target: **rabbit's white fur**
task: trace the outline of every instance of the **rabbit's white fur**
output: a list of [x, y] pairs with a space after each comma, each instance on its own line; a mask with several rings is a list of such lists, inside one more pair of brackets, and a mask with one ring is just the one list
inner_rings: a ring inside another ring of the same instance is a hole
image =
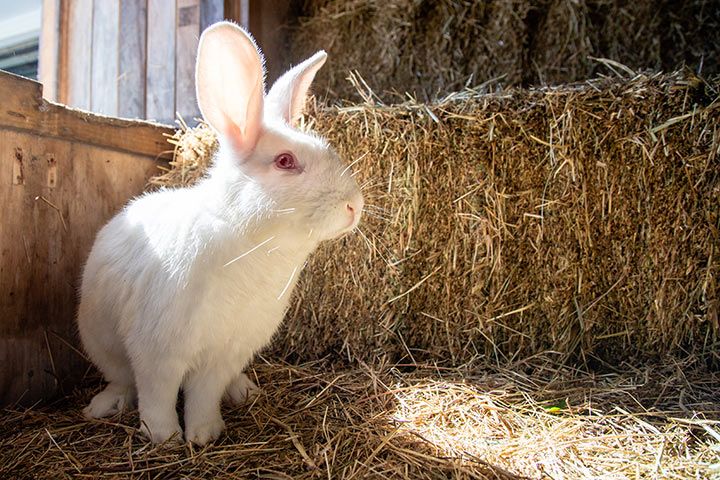
[[[320, 241], [333, 238], [356, 227], [364, 201], [354, 179], [323, 139], [294, 130], [290, 125], [298, 118], [311, 80], [326, 58], [322, 51], [280, 77], [266, 98], [263, 92], [262, 59], [250, 36], [233, 24], [221, 21], [202, 35], [198, 56], [198, 100], [206, 120], [219, 131], [220, 147], [207, 177], [193, 187], [161, 190], [133, 200], [99, 232], [84, 269], [78, 318], [79, 331], [84, 347], [109, 384], [85, 409], [85, 416], [94, 418], [112, 415], [138, 400], [142, 431], [154, 442], [163, 442], [181, 430], [175, 408], [179, 388], [184, 390], [185, 439], [201, 445], [216, 438], [224, 428], [219, 405], [224, 393], [236, 402], [246, 399], [256, 387], [242, 371], [257, 351], [268, 343], [284, 316], [294, 286], [307, 258]], [[280, 153], [292, 152], [300, 167], [292, 172], [279, 169], [273, 161]]]

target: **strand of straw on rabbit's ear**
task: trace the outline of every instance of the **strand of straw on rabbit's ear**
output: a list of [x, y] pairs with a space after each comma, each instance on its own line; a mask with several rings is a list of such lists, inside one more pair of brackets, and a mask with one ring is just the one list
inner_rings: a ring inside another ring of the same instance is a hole
[[244, 253], [236, 257], [225, 264], [224, 263], [223, 267], [226, 267], [240, 259], [256, 250], [271, 241], [276, 237], [273, 235]]

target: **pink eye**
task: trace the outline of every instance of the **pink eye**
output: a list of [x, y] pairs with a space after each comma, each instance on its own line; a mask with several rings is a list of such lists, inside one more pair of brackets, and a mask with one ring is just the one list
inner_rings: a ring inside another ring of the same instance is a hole
[[290, 153], [282, 153], [277, 156], [274, 161], [277, 168], [285, 170], [292, 170], [297, 168], [297, 164], [294, 156]]

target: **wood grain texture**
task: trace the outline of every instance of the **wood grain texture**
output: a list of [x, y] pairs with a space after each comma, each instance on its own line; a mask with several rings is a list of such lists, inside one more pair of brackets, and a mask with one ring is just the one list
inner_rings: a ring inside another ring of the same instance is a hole
[[[80, 272], [97, 230], [131, 198], [143, 190], [147, 180], [157, 169], [156, 155], [165, 147], [163, 133], [169, 130], [139, 122], [112, 120], [99, 116], [83, 114], [43, 100], [38, 83], [0, 73], [0, 93], [11, 100], [7, 110], [0, 113], [0, 216], [0, 372], [0, 405], [10, 404], [20, 399], [26, 405], [61, 390], [84, 372], [84, 360], [73, 348], [78, 349], [74, 323]], [[124, 135], [126, 145], [121, 149], [107, 140]], [[140, 153], [130, 151], [139, 146], [147, 147]], [[146, 139], [142, 142], [133, 141], [138, 135]], [[152, 134], [156, 141], [148, 141]]]
[[67, 0], [69, 12], [68, 26], [67, 79], [67, 103], [75, 108], [89, 109], [91, 104], [91, 72], [92, 64], [91, 60], [93, 0]]
[[92, 21], [93, 25], [92, 35], [91, 98], [90, 107], [92, 111], [107, 115], [118, 115], [118, 73], [119, 45], [119, 0], [98, 0], [93, 3]]
[[176, 0], [148, 0], [147, 70], [146, 75], [146, 118], [172, 123], [175, 117], [175, 71], [176, 31]]
[[[281, 75], [292, 66], [293, 62], [289, 55], [288, 34], [287, 26], [291, 20], [294, 4], [288, 0], [254, 0], [249, 2], [249, 30], [255, 37], [259, 46], [265, 55], [267, 72], [266, 79], [268, 87]], [[299, 63], [303, 59], [295, 59], [295, 63]]]
[[188, 124], [193, 126], [197, 123], [194, 119], [201, 116], [196, 102], [195, 81], [195, 63], [200, 32], [200, 0], [177, 0], [177, 36], [175, 86], [175, 100], [176, 110]]
[[42, 19], [39, 46], [38, 75], [38, 79], [44, 86], [44, 94], [47, 99], [56, 101], [58, 97], [58, 78], [60, 54], [61, 3], [61, 0], [43, 0], [42, 7]]
[[251, 0], [224, 0], [224, 19], [232, 20], [246, 28], [248, 28], [249, 24], [250, 6]]
[[48, 101], [42, 98], [42, 85], [35, 81], [0, 71], [0, 92], [3, 96], [3, 109], [0, 109], [0, 127], [26, 131], [45, 137], [73, 138], [77, 141], [122, 151], [154, 156], [161, 152], [170, 150], [165, 135], [170, 135], [174, 131], [170, 126], [144, 121], [131, 121], [97, 115], [69, 108]]
[[224, 4], [223, 0], [200, 0], [200, 32], [204, 31], [209, 26], [219, 21], [223, 20], [223, 16]]
[[145, 90], [146, 68], [147, 11], [147, 0], [120, 0], [120, 22], [119, 33], [120, 37], [119, 62], [118, 97], [118, 115], [127, 118], [145, 118], [145, 105], [146, 95]]

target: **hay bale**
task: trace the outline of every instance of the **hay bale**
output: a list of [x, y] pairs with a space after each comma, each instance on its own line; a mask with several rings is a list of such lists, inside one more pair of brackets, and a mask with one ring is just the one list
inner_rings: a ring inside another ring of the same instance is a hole
[[523, 57], [517, 53], [522, 51], [525, 34], [524, 18], [530, 5], [524, 0], [481, 2], [446, 0], [431, 2], [408, 0], [377, 1], [356, 0], [351, 2], [339, 1], [308, 1], [306, 17], [301, 20], [292, 41], [297, 58], [302, 58], [320, 44], [330, 53], [332, 67], [319, 75], [315, 90], [322, 96], [327, 95], [332, 98], [357, 98], [355, 87], [345, 79], [349, 72], [357, 71], [373, 90], [385, 98], [385, 93], [394, 92], [401, 95], [406, 91], [428, 99], [438, 93], [461, 89], [471, 76], [477, 84], [492, 78], [502, 77], [507, 84], [518, 84], [522, 81]]
[[455, 365], [481, 360], [504, 361], [552, 349], [567, 359], [615, 361], [636, 356], [699, 353], [716, 362], [720, 329], [718, 310], [720, 156], [719, 82], [710, 85], [691, 75], [676, 74], [593, 81], [557, 88], [486, 95], [464, 92], [435, 105], [411, 103], [393, 106], [362, 105], [317, 110], [309, 123], [329, 139], [345, 159], [353, 160], [368, 203], [360, 234], [323, 244], [305, 269], [283, 331], [272, 349], [276, 355], [303, 360], [322, 358], [408, 362], [427, 361]]
[[350, 72], [357, 72], [380, 98], [391, 100], [406, 92], [423, 101], [434, 100], [439, 92], [457, 91], [466, 86], [495, 81], [507, 86], [557, 84], [583, 80], [608, 70], [592, 57], [610, 58], [634, 69], [675, 70], [685, 64], [708, 75], [720, 73], [720, 4], [712, 0], [637, 0], [633, 2], [622, 0], [492, 0], [480, 2], [469, 0], [307, 0], [303, 16], [290, 40], [294, 58], [303, 58], [322, 45], [330, 54], [332, 68], [318, 74], [316, 90], [322, 97], [359, 100], [356, 88], [347, 78]]

